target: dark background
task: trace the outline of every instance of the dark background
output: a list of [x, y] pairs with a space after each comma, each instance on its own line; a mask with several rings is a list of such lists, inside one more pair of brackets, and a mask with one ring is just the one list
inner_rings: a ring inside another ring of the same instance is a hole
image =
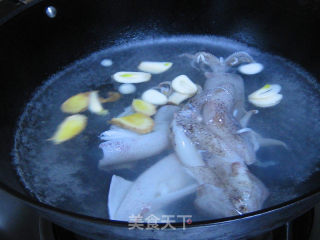
[[[18, 1], [0, 0], [0, 13], [2, 17], [0, 21], [0, 111], [0, 186], [7, 190], [14, 189], [14, 194], [20, 193], [28, 196], [17, 180], [16, 175], [11, 165], [11, 152], [13, 144], [13, 138], [17, 120], [27, 102], [36, 88], [52, 74], [62, 69], [67, 65], [78, 59], [82, 58], [97, 50], [111, 46], [145, 38], [172, 35], [196, 34], [224, 36], [247, 44], [260, 50], [279, 55], [299, 64], [318, 79], [320, 78], [320, 38], [318, 33], [320, 24], [320, 0], [285, 0], [281, 1], [273, 0], [258, 1], [254, 0], [214, 0], [180, 1], [166, 0], [142, 1], [67, 0], [40, 1], [40, 4], [33, 5], [36, 0], [28, 4], [24, 4]], [[51, 5], [57, 8], [57, 16], [53, 18], [48, 18], [45, 13], [45, 8]], [[28, 11], [21, 11], [29, 7]]]

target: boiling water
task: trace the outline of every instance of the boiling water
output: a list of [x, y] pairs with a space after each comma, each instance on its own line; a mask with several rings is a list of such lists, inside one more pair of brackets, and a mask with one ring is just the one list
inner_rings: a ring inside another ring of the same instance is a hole
[[[16, 166], [22, 182], [32, 195], [42, 202], [62, 209], [100, 218], [108, 218], [107, 199], [111, 176], [115, 174], [132, 181], [154, 163], [166, 155], [169, 151], [148, 159], [138, 161], [132, 168], [118, 170], [102, 171], [97, 168], [98, 160], [102, 158], [102, 153], [98, 146], [100, 142], [98, 135], [109, 128], [108, 120], [122, 112], [126, 106], [130, 105], [133, 98], [139, 98], [143, 91], [163, 81], [169, 81], [178, 75], [185, 74], [201, 85], [206, 80], [202, 73], [192, 68], [187, 59], [177, 57], [183, 53], [194, 53], [198, 51], [206, 51], [224, 57], [236, 51], [246, 51], [258, 62], [264, 64], [265, 70], [258, 75], [244, 76], [246, 96], [267, 83], [277, 83], [281, 85], [284, 97], [281, 103], [275, 107], [261, 110], [259, 114], [254, 116], [249, 126], [264, 137], [275, 138], [286, 142], [290, 149], [289, 151], [279, 147], [262, 148], [257, 154], [258, 159], [267, 166], [250, 166], [253, 173], [263, 181], [270, 191], [270, 196], [264, 206], [269, 207], [294, 198], [310, 190], [309, 178], [316, 170], [319, 162], [320, 106], [319, 89], [314, 79], [300, 68], [282, 58], [264, 53], [227, 39], [208, 37], [193, 37], [189, 36], [142, 41], [107, 49], [94, 53], [88, 57], [72, 64], [50, 78], [35, 94], [20, 119], [17, 132], [14, 153]], [[119, 84], [111, 80], [111, 75], [118, 71], [135, 71], [139, 63], [144, 60], [157, 61], [170, 61], [175, 64], [168, 72], [153, 76], [150, 82], [137, 84], [137, 90], [134, 94], [125, 96], [115, 103], [108, 103], [103, 106], [111, 112], [105, 117], [84, 112], [88, 117], [87, 127], [80, 135], [69, 141], [56, 145], [46, 140], [52, 136], [60, 122], [69, 115], [60, 112], [60, 105], [68, 98], [80, 92], [99, 89], [101, 95], [118, 88]], [[168, 214], [193, 214], [193, 220], [207, 219], [195, 211], [192, 203], [195, 196], [190, 196], [168, 207]], [[107, 68], [99, 64], [105, 58], [112, 59], [113, 65]], [[256, 108], [247, 103], [246, 110]]]

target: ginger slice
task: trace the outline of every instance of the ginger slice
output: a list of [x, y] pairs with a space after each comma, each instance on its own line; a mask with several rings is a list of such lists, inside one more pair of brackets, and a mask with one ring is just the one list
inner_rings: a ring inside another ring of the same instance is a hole
[[154, 126], [154, 122], [152, 118], [141, 113], [135, 113], [130, 115], [122, 117], [116, 118], [112, 118], [110, 122], [110, 123], [121, 127], [127, 129], [131, 130], [135, 132], [143, 134], [148, 133], [152, 131]]
[[144, 114], [148, 116], [151, 116], [155, 114], [156, 112], [156, 107], [152, 104], [144, 101], [140, 99], [134, 99], [132, 103], [132, 107], [134, 110], [136, 112]]
[[86, 110], [87, 110], [89, 102], [89, 96], [90, 92], [84, 92], [75, 95], [67, 99], [61, 106], [61, 111], [66, 112], [64, 113], [69, 113], [73, 114], [85, 111]]
[[80, 114], [76, 114], [66, 118], [58, 127], [52, 138], [48, 139], [54, 142], [55, 144], [59, 144], [72, 138], [79, 134], [85, 129], [87, 122], [87, 117], [84, 115]]

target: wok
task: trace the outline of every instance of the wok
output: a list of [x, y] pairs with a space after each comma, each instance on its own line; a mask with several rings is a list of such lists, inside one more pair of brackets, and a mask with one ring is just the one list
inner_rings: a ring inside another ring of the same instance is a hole
[[[206, 1], [202, 0], [194, 1], [122, 1], [101, 1], [97, 0], [87, 1], [78, 0], [58, 1], [41, 1], [20, 11], [13, 17], [2, 19], [0, 44], [1, 60], [1, 124], [0, 187], [11, 194], [37, 209], [40, 215], [72, 231], [94, 239], [106, 239], [111, 233], [121, 236], [143, 239], [234, 239], [254, 236], [275, 228], [311, 209], [320, 199], [320, 170], [313, 173], [301, 187], [303, 194], [283, 203], [256, 212], [228, 218], [193, 223], [184, 230], [181, 224], [172, 224], [178, 228], [174, 230], [168, 229], [159, 231], [137, 230], [128, 230], [128, 223], [89, 216], [44, 204], [35, 199], [21, 184], [12, 163], [12, 152], [17, 121], [33, 92], [43, 81], [69, 64], [88, 55], [93, 52], [116, 45], [124, 45], [133, 41], [175, 35], [216, 35], [230, 38], [267, 52], [285, 57], [300, 65], [313, 75], [318, 80], [320, 76], [319, 48], [320, 36], [315, 34], [320, 23], [319, 12], [320, 5], [311, 1], [238, 1], [226, 0]], [[50, 18], [45, 11], [48, 6], [54, 6], [57, 11], [56, 17]], [[305, 149], [307, 155], [309, 149]]]

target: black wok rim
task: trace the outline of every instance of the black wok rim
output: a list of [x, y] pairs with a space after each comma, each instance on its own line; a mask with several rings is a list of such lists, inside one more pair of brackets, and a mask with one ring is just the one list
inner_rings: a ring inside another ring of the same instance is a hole
[[[7, 185], [0, 182], [0, 189], [13, 196], [21, 200], [27, 204], [37, 209], [51, 212], [56, 213], [72, 218], [97, 224], [104, 225], [120, 227], [128, 227], [128, 221], [120, 221], [100, 218], [86, 215], [69, 211], [49, 205], [48, 205], [21, 193], [13, 189]], [[203, 221], [192, 222], [192, 224], [184, 227], [189, 228], [195, 228], [205, 226], [217, 225], [221, 224], [226, 223], [236, 222], [242, 219], [249, 219], [253, 217], [270, 214], [275, 211], [296, 205], [299, 201], [304, 201], [320, 193], [320, 186], [317, 189], [305, 194], [300, 196], [276, 205], [256, 211], [240, 215]], [[10, 20], [24, 11], [44, 1], [42, 0], [35, 0], [28, 5], [21, 6], [12, 12], [8, 15], [4, 17], [0, 18], [0, 27]], [[172, 226], [179, 228], [183, 227], [182, 223], [171, 223]], [[165, 225], [165, 223], [158, 223], [159, 227]]]
[[2, 17], [1, 19], [0, 17], [0, 26], [2, 25], [20, 13], [25, 10], [43, 1], [44, 0], [34, 0], [29, 3], [25, 5], [22, 5], [18, 7], [7, 15]]
[[[76, 218], [81, 220], [103, 225], [107, 225], [121, 227], [128, 227], [128, 221], [120, 221], [100, 218], [81, 214], [72, 212], [49, 205], [43, 203], [36, 200], [30, 198], [16, 191], [4, 184], [0, 182], [0, 188], [11, 195], [25, 202], [29, 205], [41, 210], [47, 210], [67, 216], [72, 218]], [[261, 215], [266, 215], [270, 214], [275, 211], [279, 211], [281, 209], [296, 205], [298, 202], [308, 200], [306, 199], [311, 198], [318, 193], [320, 193], [320, 187], [316, 189], [316, 190], [293, 199], [261, 210], [248, 213], [241, 215], [233, 216], [224, 218], [220, 218], [211, 220], [191, 222], [193, 223], [185, 228], [191, 228], [205, 226], [216, 225], [225, 223], [229, 222], [229, 223], [238, 221], [242, 219], [249, 219]], [[172, 223], [173, 226], [179, 228], [183, 227], [182, 223]], [[165, 223], [158, 223], [159, 226], [165, 225]]]

